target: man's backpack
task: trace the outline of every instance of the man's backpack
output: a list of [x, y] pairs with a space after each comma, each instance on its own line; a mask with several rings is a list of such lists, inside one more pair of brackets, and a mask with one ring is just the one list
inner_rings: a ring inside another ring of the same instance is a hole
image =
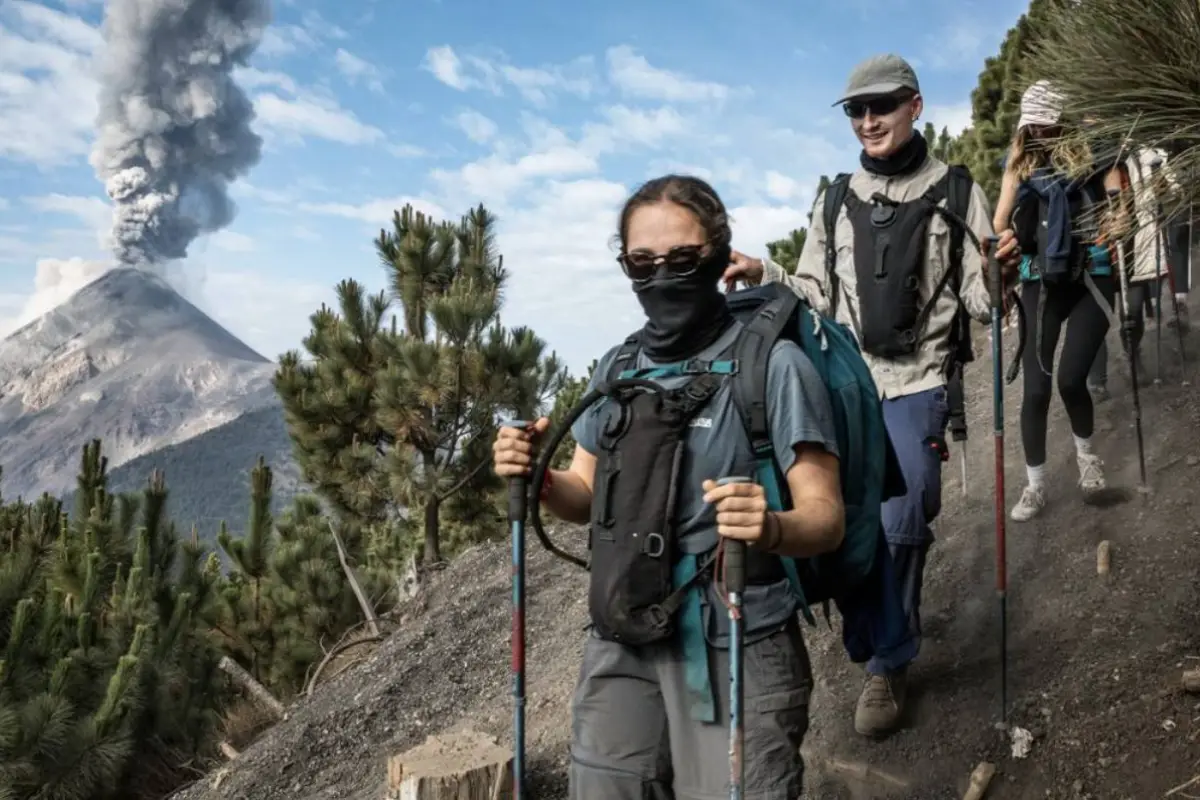
[[809, 358], [829, 392], [840, 458], [840, 476], [846, 518], [844, 539], [837, 551], [805, 559], [783, 558], [784, 566], [801, 601], [806, 618], [813, 622], [810, 606], [849, 596], [875, 572], [883, 536], [881, 506], [886, 499], [906, 493], [903, 476], [886, 430], [881, 403], [875, 383], [852, 334], [844, 326], [818, 314], [808, 303], [785, 285], [774, 283], [730, 293], [726, 299], [734, 316], [745, 324], [732, 351], [737, 370], [732, 377], [732, 396], [756, 458], [756, 481], [765, 488], [771, 510], [786, 510], [791, 504], [786, 482], [777, 462], [769, 431], [766, 395], [768, 356], [776, 340], [793, 340]]
[[[974, 181], [968, 168], [961, 165], [949, 165], [945, 177], [930, 189], [930, 197], [937, 203], [944, 195], [946, 202], [944, 209], [939, 209], [950, 228], [950, 264], [942, 282], [932, 296], [939, 297], [947, 281], [957, 297], [961, 289], [966, 223]], [[974, 360], [970, 316], [960, 303], [951, 331], [951, 360], [946, 369], [949, 412], [948, 425], [953, 441], [960, 442], [968, 439], [963, 381], [963, 367]], [[840, 172], [826, 189], [823, 200], [823, 218], [825, 234], [825, 268], [829, 288], [830, 318], [835, 320], [842, 293], [836, 267], [837, 248], [836, 237], [836, 220], [847, 199], [851, 174]], [[931, 310], [933, 304], [928, 302], [926, 309]]]

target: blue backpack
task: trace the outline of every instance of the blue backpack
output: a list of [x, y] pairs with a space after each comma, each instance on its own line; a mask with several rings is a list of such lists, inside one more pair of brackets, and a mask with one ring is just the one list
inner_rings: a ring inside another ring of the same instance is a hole
[[775, 283], [731, 293], [726, 300], [735, 316], [745, 324], [732, 354], [740, 368], [732, 379], [733, 397], [757, 461], [756, 481], [764, 487], [772, 510], [785, 510], [791, 506], [787, 485], [778, 465], [768, 428], [766, 397], [768, 353], [775, 342], [784, 337], [798, 344], [823, 380], [830, 397], [840, 458], [840, 479], [845, 512], [844, 542], [833, 552], [805, 559], [783, 558], [784, 566], [800, 599], [806, 619], [813, 623], [811, 605], [830, 603], [850, 599], [871, 577], [879, 574], [881, 557], [887, 557], [881, 514], [882, 502], [906, 491], [898, 460], [888, 436], [877, 388], [855, 338], [845, 326], [817, 313], [805, 300], [783, 284]]

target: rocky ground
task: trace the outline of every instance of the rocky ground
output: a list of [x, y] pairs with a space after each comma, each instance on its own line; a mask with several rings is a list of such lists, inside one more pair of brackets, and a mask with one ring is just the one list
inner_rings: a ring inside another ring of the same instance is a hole
[[[921, 800], [962, 797], [973, 767], [984, 759], [999, 766], [988, 799], [1089, 798], [1096, 800], [1144, 800], [1161, 796], [1200, 773], [1200, 697], [1180, 691], [1181, 671], [1200, 666], [1200, 407], [1198, 363], [1186, 370], [1195, 385], [1184, 385], [1173, 332], [1163, 331], [1163, 382], [1154, 386], [1154, 330], [1143, 346], [1149, 373], [1142, 394], [1149, 494], [1138, 493], [1138, 467], [1127, 368], [1114, 339], [1110, 368], [1113, 399], [1098, 408], [1098, 442], [1114, 489], [1103, 506], [1084, 506], [1079, 499], [1069, 427], [1056, 399], [1051, 420], [1051, 504], [1038, 521], [1008, 527], [1009, 722], [1034, 733], [1031, 752], [1014, 759], [1000, 721], [999, 603], [994, 586], [993, 448], [988, 334], [976, 328], [976, 348], [984, 354], [968, 373], [971, 437], [967, 445], [969, 482], [964, 497], [955, 451], [946, 469], [945, 501], [927, 574], [924, 649], [911, 677], [913, 703], [907, 728], [884, 742], [865, 741], [852, 731], [852, 714], [861, 672], [846, 660], [836, 631], [811, 630], [807, 633], [818, 681], [809, 740], [809, 799], [914, 798]], [[373, 800], [382, 797], [386, 758], [440, 731], [472, 726], [506, 739], [509, 732], [509, 555], [504, 542], [474, 549], [428, 580], [419, 597], [399, 614], [398, 630], [367, 660], [333, 678], [227, 766], [176, 795], [179, 800], [241, 799], [250, 800]], [[535, 548], [530, 561], [529, 733], [536, 799], [565, 797], [568, 703], [580, 654], [585, 613], [585, 574]], [[1006, 392], [1008, 502], [1015, 502], [1023, 477], [1017, 418], [1020, 382]], [[1095, 552], [1101, 539], [1111, 542], [1111, 574], [1098, 577]], [[1200, 361], [1200, 336], [1188, 339], [1193, 358]], [[1174, 797], [1200, 796], [1200, 782]]]

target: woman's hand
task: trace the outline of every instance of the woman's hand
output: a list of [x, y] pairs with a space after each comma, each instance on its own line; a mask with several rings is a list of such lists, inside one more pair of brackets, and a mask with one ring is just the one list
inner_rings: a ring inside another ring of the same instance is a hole
[[537, 455], [536, 447], [538, 439], [548, 430], [550, 423], [549, 418], [541, 417], [527, 428], [500, 427], [493, 445], [494, 473], [501, 477], [527, 477], [531, 475]]
[[719, 536], [763, 546], [768, 550], [777, 545], [781, 536], [778, 520], [769, 514], [767, 498], [763, 487], [755, 483], [734, 483], [718, 486], [715, 480], [703, 481], [704, 502], [715, 506]]

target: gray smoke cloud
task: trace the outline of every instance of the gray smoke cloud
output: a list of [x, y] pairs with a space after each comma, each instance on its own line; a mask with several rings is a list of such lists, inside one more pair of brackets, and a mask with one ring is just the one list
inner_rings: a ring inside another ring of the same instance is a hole
[[228, 195], [228, 183], [245, 173], [261, 159], [262, 139], [252, 131], [253, 104], [232, 78], [233, 69], [244, 65], [258, 45], [271, 17], [270, 0], [109, 0], [102, 31], [106, 43], [100, 65], [100, 105], [97, 138], [89, 159], [114, 203], [111, 246], [118, 261], [130, 265], [151, 265], [186, 257], [189, 245], [198, 235], [220, 229], [231, 222], [237, 209]]

